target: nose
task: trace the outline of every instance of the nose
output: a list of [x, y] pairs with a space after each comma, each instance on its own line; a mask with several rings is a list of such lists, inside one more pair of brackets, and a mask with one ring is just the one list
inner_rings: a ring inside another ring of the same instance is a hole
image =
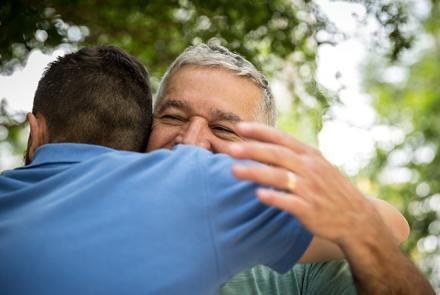
[[183, 129], [180, 138], [181, 138], [180, 143], [194, 145], [210, 150], [211, 150], [211, 146], [209, 141], [210, 131], [208, 123], [205, 119], [201, 118], [192, 118], [188, 123], [187, 128]]

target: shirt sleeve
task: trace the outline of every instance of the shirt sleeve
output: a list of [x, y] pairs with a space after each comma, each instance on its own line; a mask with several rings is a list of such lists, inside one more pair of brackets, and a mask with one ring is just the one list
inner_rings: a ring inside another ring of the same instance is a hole
[[[279, 272], [286, 272], [297, 262], [307, 248], [313, 236], [296, 219], [287, 213], [263, 204], [256, 198], [256, 189], [260, 186], [254, 183], [245, 181], [238, 181], [232, 174], [232, 165], [239, 162], [225, 155], [218, 154], [214, 155], [206, 152], [200, 152], [199, 158], [205, 193], [206, 202], [212, 234], [215, 246], [219, 272], [222, 277], [228, 279], [235, 274], [259, 264], [265, 265]], [[247, 164], [257, 164], [248, 161]]]

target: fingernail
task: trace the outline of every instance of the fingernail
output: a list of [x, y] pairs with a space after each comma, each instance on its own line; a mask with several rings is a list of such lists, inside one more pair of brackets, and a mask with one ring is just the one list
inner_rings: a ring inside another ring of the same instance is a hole
[[238, 153], [242, 151], [243, 149], [241, 145], [235, 143], [231, 143], [233, 144], [230, 144], [230, 148], [232, 152]]
[[252, 124], [251, 122], [246, 122], [242, 121], [244, 122], [240, 122], [237, 124], [240, 129], [244, 129], [246, 130], [251, 128]]
[[247, 168], [240, 165], [233, 165], [232, 167], [233, 171], [237, 173], [241, 173], [245, 171], [246, 169]]
[[265, 200], [269, 200], [271, 197], [271, 195], [267, 190], [263, 189], [257, 189], [257, 196], [260, 200], [264, 201]]

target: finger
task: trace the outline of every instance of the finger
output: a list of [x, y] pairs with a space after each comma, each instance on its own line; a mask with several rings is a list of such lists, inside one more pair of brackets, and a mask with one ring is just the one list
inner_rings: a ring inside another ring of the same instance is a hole
[[281, 145], [293, 150], [298, 153], [305, 153], [311, 150], [315, 149], [303, 143], [293, 137], [282, 132], [272, 127], [262, 124], [254, 122], [240, 122], [237, 126], [237, 132], [244, 137], [255, 140]]
[[294, 216], [303, 223], [303, 221], [307, 216], [307, 214], [310, 210], [310, 206], [306, 200], [296, 195], [272, 190], [268, 189], [257, 189], [257, 196], [260, 201], [265, 204], [279, 209], [285, 211], [286, 211]]
[[234, 165], [232, 168], [233, 175], [239, 179], [242, 180], [252, 181], [260, 184], [270, 186], [277, 189], [283, 190], [287, 190], [291, 192], [295, 192], [298, 194], [303, 194], [302, 185], [302, 181], [300, 177], [295, 175], [291, 172], [284, 169], [279, 168], [275, 167], [271, 167], [264, 165]]
[[305, 170], [304, 163], [299, 155], [285, 147], [268, 143], [254, 142], [244, 142], [240, 143], [230, 143], [227, 154], [239, 159], [248, 159], [283, 168], [293, 171], [297, 174], [302, 175]]

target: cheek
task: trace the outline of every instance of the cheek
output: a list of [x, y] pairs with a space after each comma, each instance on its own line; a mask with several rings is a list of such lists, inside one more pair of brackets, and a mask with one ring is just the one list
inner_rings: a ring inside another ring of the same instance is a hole
[[178, 128], [157, 126], [157, 127], [153, 128], [153, 129], [150, 136], [147, 148], [147, 151], [150, 151], [162, 148], [171, 148], [174, 146], [175, 138], [177, 137], [178, 133]]

